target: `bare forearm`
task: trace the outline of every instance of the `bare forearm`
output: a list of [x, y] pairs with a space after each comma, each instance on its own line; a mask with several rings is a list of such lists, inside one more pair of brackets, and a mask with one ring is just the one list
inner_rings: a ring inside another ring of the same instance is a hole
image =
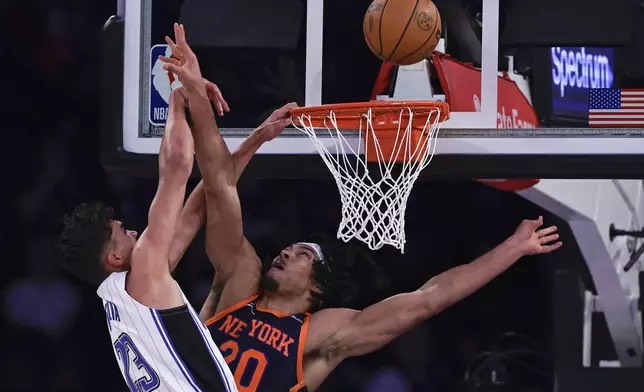
[[[318, 323], [316, 319], [323, 316], [327, 319], [324, 325], [338, 325], [336, 331], [322, 341], [321, 347], [315, 346], [309, 352], [317, 350], [339, 361], [349, 356], [365, 354], [376, 350], [425, 320], [467, 297], [505, 271], [524, 255], [544, 254], [554, 251], [562, 246], [561, 242], [552, 243], [558, 238], [556, 226], [540, 229], [544, 218], [540, 217], [536, 220], [524, 220], [512, 236], [491, 251], [468, 264], [451, 269], [431, 279], [419, 289], [413, 292], [396, 295], [369, 307], [358, 313], [329, 309], [318, 312], [311, 317], [311, 324], [314, 328]], [[309, 332], [309, 339], [325, 332], [313, 330]], [[334, 316], [337, 320], [329, 322]]]
[[192, 242], [199, 231], [205, 220], [206, 214], [206, 197], [205, 195], [203, 181], [200, 181], [190, 195], [183, 208], [179, 222], [178, 228], [171, 245], [168, 261], [171, 273], [175, 268], [187, 249]]
[[507, 269], [523, 255], [512, 239], [508, 239], [496, 248], [468, 264], [453, 268], [434, 277], [419, 289], [413, 292], [396, 295], [371, 306], [360, 312], [354, 313], [333, 309], [326, 312], [333, 312], [330, 317], [338, 317], [340, 325], [346, 323], [327, 343], [326, 349], [331, 357], [342, 359], [351, 356], [366, 354], [375, 351], [429, 318], [465, 298], [479, 289]]
[[[195, 237], [204, 223], [206, 218], [206, 197], [203, 179], [194, 189], [185, 204], [182, 213], [178, 231], [174, 238], [170, 252], [169, 261], [170, 271], [173, 271], [188, 247]], [[256, 152], [265, 141], [260, 135], [261, 129], [259, 128], [252, 132], [232, 155], [235, 169], [235, 181], [238, 181], [245, 168]]]
[[462, 300], [476, 291], [505, 271], [524, 255], [517, 243], [511, 237], [489, 252], [469, 263], [446, 271], [436, 276], [426, 283], [420, 290], [427, 294], [429, 300], [434, 308], [434, 313], [439, 312]]
[[235, 180], [238, 181], [241, 175], [252, 158], [257, 151], [263, 144], [265, 141], [260, 134], [262, 130], [261, 127], [256, 129], [247, 137], [233, 154], [233, 161], [235, 176]]
[[190, 90], [188, 93], [188, 107], [190, 114], [191, 124], [194, 135], [195, 143], [195, 150], [200, 169], [204, 178], [207, 180], [207, 187], [210, 179], [223, 177], [231, 181], [234, 177], [234, 169], [232, 157], [223, 139], [217, 126], [212, 107], [205, 91], [197, 90]]
[[194, 140], [185, 118], [184, 103], [185, 102], [179, 92], [173, 91], [171, 95], [171, 101], [169, 109], [169, 116], [166, 125], [166, 130], [163, 137], [159, 153], [159, 163], [160, 175], [163, 176], [166, 171], [178, 170], [182, 169], [191, 170], [192, 168], [194, 152]]

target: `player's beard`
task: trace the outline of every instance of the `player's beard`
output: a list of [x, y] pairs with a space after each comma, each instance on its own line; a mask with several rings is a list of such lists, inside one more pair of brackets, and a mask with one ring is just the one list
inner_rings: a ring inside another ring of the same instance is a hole
[[277, 291], [279, 287], [279, 283], [274, 279], [266, 275], [264, 275], [261, 281], [260, 287], [263, 292], [277, 292]]

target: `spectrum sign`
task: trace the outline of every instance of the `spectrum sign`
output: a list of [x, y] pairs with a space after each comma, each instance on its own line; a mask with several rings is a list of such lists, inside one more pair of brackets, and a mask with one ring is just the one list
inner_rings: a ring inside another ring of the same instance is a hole
[[552, 100], [553, 114], [562, 116], [584, 118], [588, 116], [588, 93], [590, 88], [613, 88], [614, 74], [613, 70], [614, 64], [614, 52], [612, 48], [564, 47], [552, 47], [550, 51], [552, 82]]

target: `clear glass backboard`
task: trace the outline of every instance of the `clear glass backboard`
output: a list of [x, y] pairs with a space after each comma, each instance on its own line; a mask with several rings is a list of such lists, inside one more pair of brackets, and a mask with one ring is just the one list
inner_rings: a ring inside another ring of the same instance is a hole
[[[373, 100], [444, 100], [450, 104], [452, 115], [439, 134], [435, 159], [421, 178], [446, 177], [477, 178], [640, 178], [644, 173], [644, 97], [640, 101], [636, 87], [644, 87], [644, 38], [634, 33], [639, 27], [628, 17], [635, 6], [633, 1], [621, 0], [611, 4], [612, 19], [603, 18], [605, 28], [595, 29], [598, 11], [592, 7], [563, 7], [555, 18], [529, 2], [497, 0], [454, 2], [436, 0], [444, 24], [443, 38], [433, 56], [418, 64], [401, 67], [382, 63], [369, 51], [362, 34], [362, 19], [370, 1], [292, 0], [265, 4], [244, 0], [205, 1], [131, 0], [118, 2], [117, 15], [106, 24], [106, 69], [104, 91], [104, 160], [108, 168], [126, 167], [143, 172], [153, 170], [163, 130], [172, 80], [161, 68], [157, 56], [167, 52], [163, 37], [172, 33], [172, 23], [179, 20], [185, 26], [189, 40], [200, 59], [204, 76], [219, 85], [232, 110], [218, 121], [231, 150], [273, 110], [292, 100], [301, 106]], [[283, 135], [262, 147], [248, 170], [250, 176], [271, 177], [317, 177], [329, 175], [308, 138], [294, 129], [287, 129]], [[563, 3], [548, 0], [540, 7], [551, 10]], [[620, 107], [603, 108], [604, 100], [617, 100]], [[592, 94], [597, 107], [591, 111]], [[564, 0], [572, 4], [580, 0]]]

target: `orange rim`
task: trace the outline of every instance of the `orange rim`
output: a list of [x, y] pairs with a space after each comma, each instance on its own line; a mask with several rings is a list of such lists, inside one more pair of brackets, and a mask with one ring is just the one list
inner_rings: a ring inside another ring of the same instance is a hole
[[310, 125], [316, 128], [324, 128], [331, 125], [328, 121], [329, 115], [333, 112], [336, 120], [338, 129], [360, 129], [362, 118], [371, 108], [374, 128], [383, 129], [398, 128], [398, 121], [402, 113], [403, 118], [409, 116], [409, 112], [404, 109], [409, 109], [414, 113], [413, 128], [424, 128], [427, 121], [427, 115], [437, 114], [439, 123], [449, 119], [449, 105], [443, 102], [435, 101], [369, 101], [364, 102], [332, 104], [297, 108], [290, 111], [292, 121], [297, 125], [302, 125], [299, 119], [300, 115], [306, 117], [306, 125]]

